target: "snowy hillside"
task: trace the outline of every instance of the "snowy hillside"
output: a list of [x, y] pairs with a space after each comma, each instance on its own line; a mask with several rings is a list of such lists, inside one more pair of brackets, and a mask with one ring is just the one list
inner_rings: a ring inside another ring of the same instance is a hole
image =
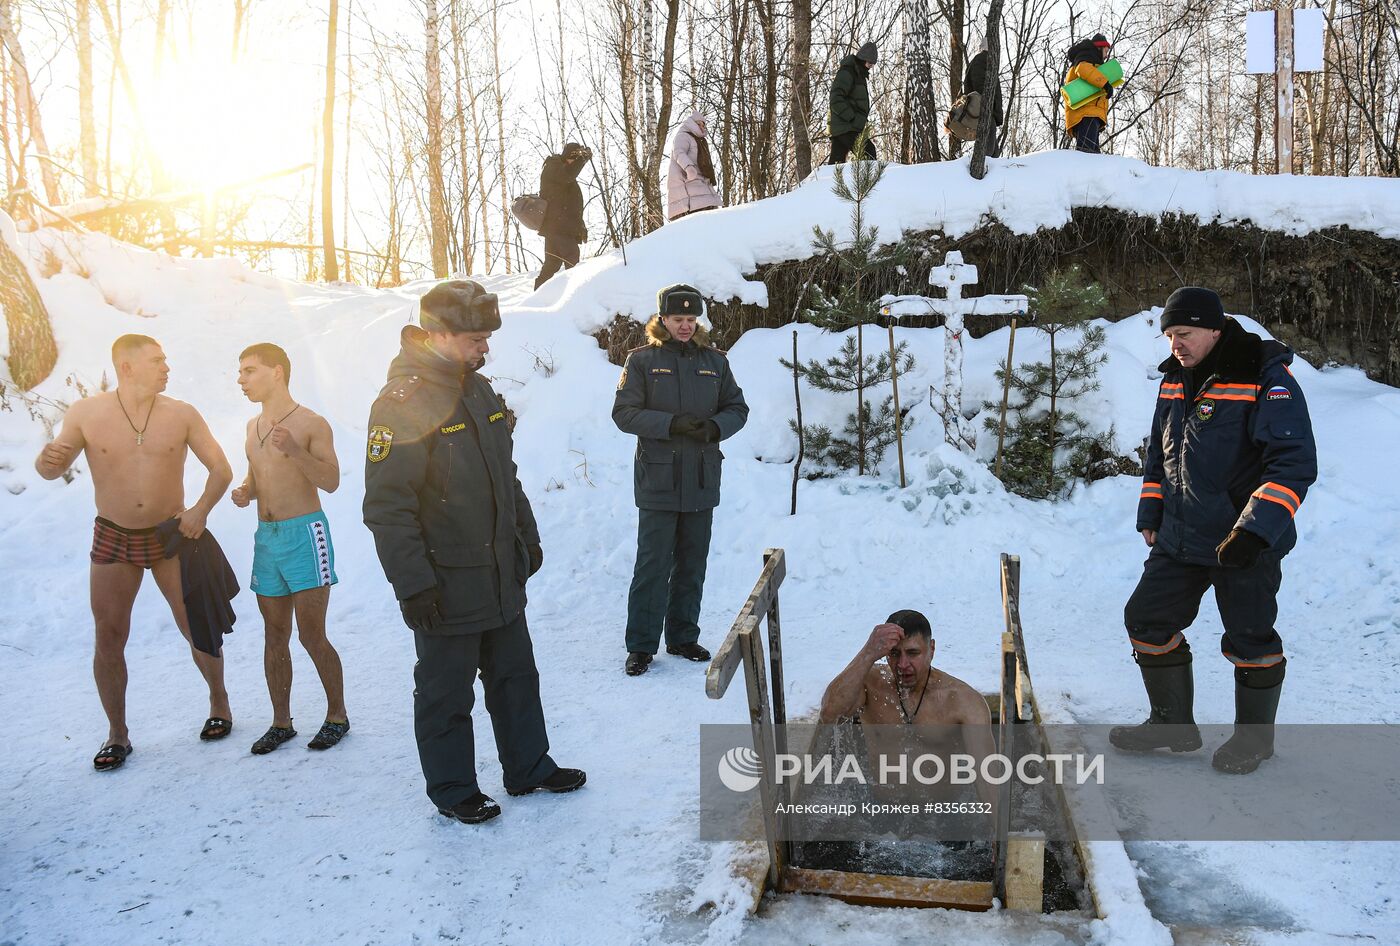
[[[527, 297], [530, 276], [488, 280], [508, 308], [486, 371], [518, 415], [516, 462], [540, 523], [546, 564], [530, 584], [530, 621], [555, 759], [589, 771], [586, 789], [566, 797], [505, 798], [486, 715], [476, 714], [481, 788], [502, 801], [505, 815], [480, 829], [445, 822], [424, 798], [410, 723], [413, 647], [360, 520], [366, 412], [425, 284], [389, 291], [287, 284], [225, 260], [181, 260], [51, 230], [23, 236], [60, 342], [59, 366], [37, 394], [71, 400], [70, 376], [95, 389], [117, 334], [141, 331], [162, 341], [171, 363], [168, 393], [200, 408], [241, 476], [243, 425], [253, 412], [234, 382], [238, 351], [257, 340], [282, 344], [294, 364], [293, 394], [331, 420], [345, 477], [326, 503], [338, 553], [329, 627], [345, 665], [351, 736], [324, 755], [291, 746], [264, 758], [247, 751], [269, 720], [256, 603], [245, 590], [225, 655], [236, 730], [224, 743], [199, 743], [205, 691], [154, 587], [141, 589], [128, 650], [133, 759], [119, 774], [94, 774], [89, 761], [105, 731], [90, 672], [92, 633], [86, 593], [93, 494], [81, 460], [73, 483], [41, 481], [31, 466], [45, 431], [21, 406], [0, 415], [0, 568], [9, 614], [0, 633], [0, 733], [10, 759], [0, 784], [0, 943], [338, 943], [931, 942], [1140, 943], [1166, 932], [1151, 923], [864, 909], [812, 898], [782, 898], [750, 921], [725, 866], [729, 849], [696, 840], [697, 725], [746, 719], [742, 694], [707, 701], [701, 667], [664, 656], [640, 679], [622, 675], [625, 600], [634, 554], [633, 443], [608, 417], [618, 372], [587, 332], [619, 312], [644, 316], [659, 285], [686, 278], [714, 297], [764, 301], [753, 266], [806, 253], [812, 224], [840, 225], [844, 216], [820, 174], [791, 195], [689, 219], [588, 264]], [[798, 516], [789, 517], [792, 381], [777, 359], [791, 352], [791, 329], [749, 331], [729, 354], [753, 412], [747, 428], [730, 440], [705, 592], [702, 644], [716, 646], [751, 587], [766, 547], [786, 548], [790, 573], [782, 594], [790, 713], [808, 711], [875, 624], [896, 608], [919, 607], [933, 620], [939, 665], [984, 690], [995, 688], [1000, 629], [997, 553], [1023, 556], [1023, 612], [1041, 707], [1061, 720], [1118, 722], [1142, 717], [1143, 696], [1120, 621], [1145, 551], [1132, 523], [1139, 483], [1129, 476], [1098, 482], [1056, 505], [1008, 496], [980, 463], [946, 447], [927, 392], [941, 383], [943, 329], [898, 330], [919, 362], [900, 387], [917, 420], [907, 441], [909, 486], [900, 490], [892, 454], [877, 477], [802, 483]], [[1400, 500], [1390, 483], [1400, 445], [1400, 393], [1348, 368], [1293, 364], [1315, 422], [1322, 472], [1299, 516], [1300, 545], [1285, 561], [1279, 625], [1291, 659], [1280, 722], [1400, 721], [1393, 653], [1400, 636], [1400, 569], [1391, 553]], [[1390, 182], [1188, 174], [1113, 158], [1109, 175], [1082, 176], [1082, 157], [1062, 152], [1002, 162], [978, 185], [957, 164], [890, 169], [875, 215], [882, 228], [970, 230], [988, 212], [1022, 232], [1062, 221], [1072, 206], [1094, 204], [1253, 222], [1291, 232], [1345, 223], [1400, 237], [1400, 206]], [[1258, 943], [1386, 942], [1400, 936], [1400, 909], [1392, 898], [1400, 845], [1236, 844], [1134, 844], [1148, 906], [1181, 942], [1214, 942], [1238, 935]], [[1076, 408], [1127, 450], [1146, 434], [1165, 346], [1149, 311], [1107, 325], [1109, 356], [1101, 389]], [[1220, 625], [1208, 601], [1195, 628], [1198, 720], [1231, 720], [1231, 667], [1213, 654]], [[992, 397], [1006, 331], [966, 342], [966, 405]], [[208, 520], [242, 578], [249, 572], [254, 514], [223, 502]], [[325, 711], [313, 667], [295, 644], [294, 717], [308, 737]], [[842, 338], [799, 327], [803, 358], [833, 354]], [[839, 421], [847, 405], [804, 397], [807, 421]], [[1036, 356], [1035, 332], [1017, 334], [1017, 359]], [[1188, 925], [1214, 931], [1193, 941]]]

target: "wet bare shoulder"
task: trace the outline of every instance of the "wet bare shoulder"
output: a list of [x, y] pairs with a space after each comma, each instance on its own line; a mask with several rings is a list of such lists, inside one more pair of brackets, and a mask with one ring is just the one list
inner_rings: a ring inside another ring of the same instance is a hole
[[960, 724], [989, 724], [991, 720], [989, 707], [984, 696], [974, 688], [958, 678], [949, 675], [949, 688], [957, 708]]

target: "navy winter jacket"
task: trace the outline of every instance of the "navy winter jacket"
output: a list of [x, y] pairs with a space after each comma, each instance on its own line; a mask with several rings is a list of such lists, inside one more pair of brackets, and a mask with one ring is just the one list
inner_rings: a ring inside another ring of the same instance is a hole
[[1277, 341], [1265, 341], [1230, 319], [1211, 356], [1215, 368], [1204, 381], [1197, 381], [1171, 356], [1159, 368], [1164, 372], [1149, 440], [1137, 520], [1137, 530], [1157, 530], [1156, 549], [1188, 563], [1217, 565], [1216, 548], [1235, 527], [1262, 538], [1274, 553], [1282, 556], [1296, 544], [1294, 517], [1317, 473], [1317, 455], [1309, 415], [1301, 388], [1287, 367], [1294, 357], [1292, 351]]

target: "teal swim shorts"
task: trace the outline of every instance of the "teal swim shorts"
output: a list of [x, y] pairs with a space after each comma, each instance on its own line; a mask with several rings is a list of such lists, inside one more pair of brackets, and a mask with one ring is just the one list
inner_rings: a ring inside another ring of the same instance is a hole
[[272, 597], [289, 595], [301, 591], [334, 584], [338, 581], [334, 571], [334, 551], [327, 518], [322, 510], [310, 514], [282, 521], [259, 521], [255, 537], [254, 557], [250, 587], [258, 595]]

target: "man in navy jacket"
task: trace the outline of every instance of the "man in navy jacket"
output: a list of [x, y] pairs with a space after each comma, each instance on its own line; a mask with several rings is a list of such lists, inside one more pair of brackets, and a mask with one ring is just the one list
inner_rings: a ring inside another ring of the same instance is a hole
[[1186, 286], [1169, 297], [1160, 323], [1173, 352], [1159, 367], [1163, 372], [1147, 453], [1136, 524], [1150, 550], [1140, 582], [1125, 607], [1125, 623], [1150, 701], [1151, 715], [1142, 725], [1114, 728], [1109, 737], [1118, 749], [1190, 751], [1202, 745], [1192, 712], [1193, 690], [1190, 647], [1182, 633], [1196, 618], [1203, 593], [1213, 586], [1224, 629], [1221, 651], [1236, 667], [1236, 730], [1216, 752], [1212, 764], [1223, 772], [1248, 773], [1273, 754], [1273, 727], [1286, 666], [1282, 642], [1275, 628], [1282, 559], [1297, 541], [1294, 517], [1317, 475], [1316, 449], [1303, 392], [1288, 368], [1294, 353], [1279, 342], [1261, 339], [1225, 316], [1219, 295], [1208, 289]]

